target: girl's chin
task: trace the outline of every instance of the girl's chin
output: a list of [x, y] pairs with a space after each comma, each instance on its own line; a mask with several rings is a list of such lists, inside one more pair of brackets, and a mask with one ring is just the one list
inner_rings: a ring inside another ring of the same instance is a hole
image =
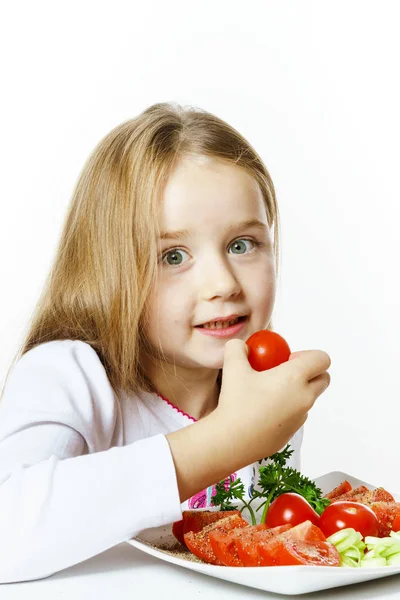
[[191, 370], [209, 370], [216, 371], [220, 370], [223, 366], [223, 352], [217, 352], [213, 355], [210, 356], [209, 352], [207, 353], [203, 351], [190, 352], [186, 357], [186, 360], [179, 361], [179, 365], [184, 368]]
[[199, 359], [198, 364], [200, 368], [208, 369], [217, 371], [223, 368], [223, 358], [219, 358], [215, 360], [210, 360], [209, 356], [208, 358], [204, 358], [204, 360]]
[[190, 352], [185, 356], [182, 355], [179, 357], [175, 355], [175, 360], [171, 359], [166, 362], [170, 363], [174, 368], [190, 371], [208, 370], [215, 371], [222, 369], [223, 365], [223, 351], [217, 353], [213, 356], [210, 356], [210, 353], [200, 352]]

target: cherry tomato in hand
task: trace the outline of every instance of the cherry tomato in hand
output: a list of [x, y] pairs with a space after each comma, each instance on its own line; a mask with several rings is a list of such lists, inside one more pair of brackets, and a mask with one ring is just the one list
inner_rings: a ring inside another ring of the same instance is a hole
[[252, 368], [257, 371], [262, 371], [273, 368], [288, 360], [291, 353], [290, 349], [284, 338], [275, 332], [268, 330], [261, 330], [250, 336], [246, 342], [249, 348], [248, 359]]
[[290, 524], [294, 526], [307, 521], [311, 521], [314, 525], [319, 526], [320, 517], [316, 511], [311, 506], [304, 497], [296, 493], [289, 492], [280, 495], [272, 502], [268, 509], [266, 517], [266, 525], [270, 528], [276, 527], [281, 525]]
[[368, 536], [378, 536], [379, 522], [375, 514], [371, 508], [363, 504], [349, 501], [337, 501], [327, 507], [320, 516], [320, 527], [326, 537], [328, 537], [339, 530], [347, 528], [352, 528], [359, 532], [363, 537]]

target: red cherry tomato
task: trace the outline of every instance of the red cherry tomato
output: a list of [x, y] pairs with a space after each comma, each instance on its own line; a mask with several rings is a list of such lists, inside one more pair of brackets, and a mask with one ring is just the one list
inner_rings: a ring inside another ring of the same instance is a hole
[[267, 527], [271, 528], [286, 524], [297, 525], [306, 521], [311, 521], [314, 525], [319, 526], [319, 522], [320, 518], [318, 514], [305, 499], [304, 497], [296, 493], [289, 492], [280, 495], [269, 506], [266, 518], [266, 523]]
[[364, 504], [348, 501], [337, 501], [327, 507], [320, 516], [320, 527], [324, 534], [328, 537], [339, 530], [347, 528], [353, 528], [360, 533], [363, 537], [368, 536], [378, 536], [379, 522], [375, 514], [371, 508]]
[[263, 371], [275, 367], [288, 360], [291, 353], [290, 349], [285, 339], [275, 332], [268, 330], [261, 330], [250, 336], [246, 342], [249, 348], [248, 359], [253, 369], [257, 371]]

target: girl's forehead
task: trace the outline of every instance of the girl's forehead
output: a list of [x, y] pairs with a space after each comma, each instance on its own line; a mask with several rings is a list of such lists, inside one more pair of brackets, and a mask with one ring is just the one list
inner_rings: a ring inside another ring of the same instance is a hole
[[246, 171], [241, 167], [226, 160], [215, 157], [196, 155], [189, 155], [182, 158], [176, 163], [169, 176], [166, 187], [166, 192], [180, 188], [184, 189], [197, 184], [201, 189], [221, 187], [227, 188], [232, 187], [241, 186], [257, 188], [257, 184], [254, 178]]
[[201, 157], [194, 159], [188, 158], [179, 162], [170, 175], [163, 193], [159, 209], [159, 224], [161, 231], [173, 231], [177, 229], [199, 228], [200, 226], [211, 227], [216, 223], [241, 222], [258, 219], [266, 223], [266, 212], [261, 190], [253, 177], [243, 169], [235, 165], [220, 160]]

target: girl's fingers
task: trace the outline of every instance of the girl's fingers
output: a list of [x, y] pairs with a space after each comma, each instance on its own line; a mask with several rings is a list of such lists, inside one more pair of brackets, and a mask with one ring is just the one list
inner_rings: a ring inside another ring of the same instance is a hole
[[228, 365], [232, 365], [232, 369], [247, 367], [251, 368], [247, 359], [248, 353], [248, 348], [247, 344], [243, 341], [239, 339], [233, 339], [228, 341], [225, 345], [224, 350], [224, 369], [227, 371]]
[[316, 377], [309, 381], [309, 385], [315, 398], [319, 397], [328, 387], [330, 383], [330, 376], [328, 372], [324, 372]]
[[330, 366], [331, 362], [329, 355], [325, 352], [320, 350], [307, 350], [303, 351], [295, 352], [290, 355], [288, 363], [282, 363], [288, 365], [289, 364], [293, 366], [296, 364], [302, 375], [306, 381], [310, 381], [326, 371], [327, 371]]

